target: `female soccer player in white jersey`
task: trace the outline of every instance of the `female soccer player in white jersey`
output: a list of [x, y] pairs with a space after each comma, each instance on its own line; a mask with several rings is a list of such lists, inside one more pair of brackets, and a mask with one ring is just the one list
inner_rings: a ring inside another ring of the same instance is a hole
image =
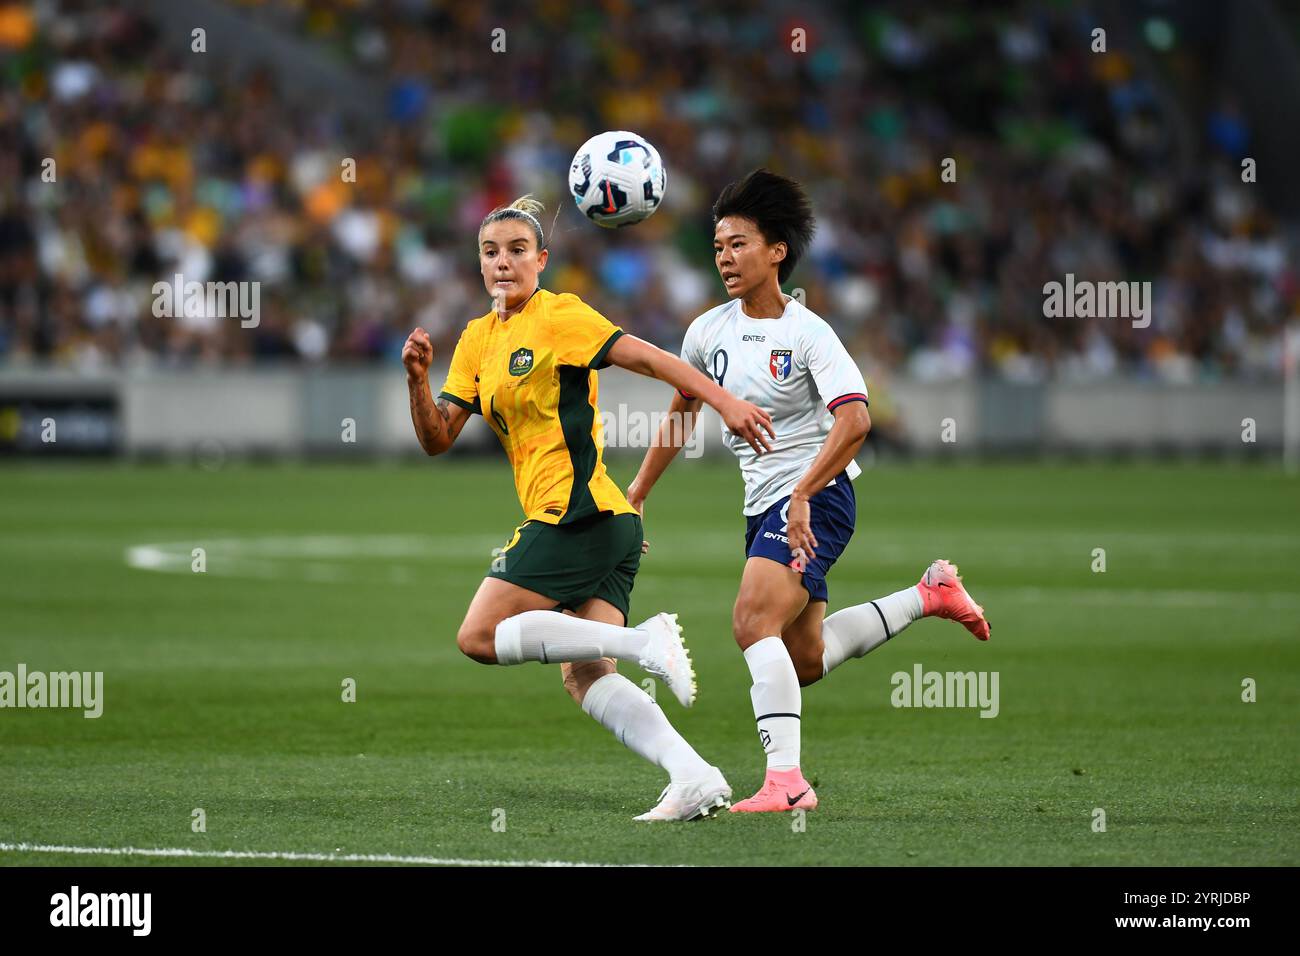
[[[734, 394], [771, 412], [776, 433], [774, 450], [762, 454], [724, 434], [724, 440], [738, 458], [745, 483], [746, 562], [733, 615], [733, 632], [752, 674], [751, 700], [767, 762], [766, 781], [754, 796], [731, 807], [733, 813], [814, 809], [818, 799], [800, 770], [801, 686], [813, 683], [850, 657], [862, 657], [923, 615], [956, 619], [982, 641], [990, 635], [982, 609], [966, 592], [953, 565], [944, 560], [933, 561], [916, 586], [825, 616], [828, 594], [825, 576], [852, 536], [857, 511], [852, 482], [861, 472], [854, 459], [870, 427], [866, 384], [860, 372], [828, 324], [781, 290], [816, 229], [810, 205], [798, 183], [761, 168], [725, 188], [713, 207], [715, 262], [730, 300], [696, 318], [686, 333], [681, 357]], [[640, 512], [650, 491], [688, 437], [702, 403], [694, 393], [679, 388], [667, 422], [686, 422], [685, 429], [663, 429], [628, 489], [628, 501]]]
[[559, 663], [566, 689], [587, 713], [635, 752], [665, 769], [671, 777], [658, 805], [638, 820], [690, 819], [729, 804], [731, 791], [721, 773], [697, 755], [646, 693], [615, 671], [615, 658], [632, 661], [664, 680], [684, 707], [692, 705], [695, 679], [673, 615], [659, 614], [635, 628], [625, 626], [642, 547], [641, 520], [604, 468], [597, 369], [612, 364], [700, 393], [739, 434], [759, 448], [772, 424], [766, 412], [733, 396], [676, 357], [624, 332], [572, 294], [554, 294], [538, 286], [548, 258], [539, 218], [542, 204], [525, 197], [486, 216], [477, 235], [481, 274], [495, 308], [469, 322], [456, 347], [445, 383], [435, 405], [427, 377], [434, 349], [425, 330], [414, 329], [403, 349], [414, 428], [421, 445], [430, 456], [450, 449], [471, 413], [481, 413], [507, 452], [525, 517], [474, 596], [456, 637], [462, 653], [484, 664]]

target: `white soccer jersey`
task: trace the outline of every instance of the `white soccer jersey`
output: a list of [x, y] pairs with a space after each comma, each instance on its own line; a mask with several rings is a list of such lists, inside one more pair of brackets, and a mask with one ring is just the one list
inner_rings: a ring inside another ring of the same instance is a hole
[[[746, 486], [744, 515], [759, 515], [792, 491], [817, 457], [833, 424], [832, 410], [847, 401], [867, 401], [867, 389], [860, 371], [828, 323], [793, 299], [788, 300], [781, 318], [755, 319], [745, 315], [737, 298], [696, 317], [687, 331], [682, 348], [682, 360], [708, 375], [733, 394], [770, 412], [776, 436], [770, 452], [759, 456], [748, 443], [722, 426], [723, 440], [738, 459]], [[860, 467], [851, 460], [846, 471], [851, 479], [860, 475]]]

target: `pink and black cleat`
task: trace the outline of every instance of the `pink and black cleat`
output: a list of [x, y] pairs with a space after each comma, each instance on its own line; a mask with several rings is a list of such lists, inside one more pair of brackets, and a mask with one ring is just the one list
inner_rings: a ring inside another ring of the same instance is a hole
[[984, 610], [966, 591], [958, 574], [958, 568], [945, 559], [938, 559], [929, 566], [917, 586], [923, 600], [923, 616], [935, 616], [957, 621], [962, 624], [979, 640], [988, 640], [991, 632], [991, 626], [984, 616]]
[[819, 802], [812, 787], [804, 778], [798, 767], [786, 771], [768, 770], [763, 785], [755, 795], [730, 807], [731, 813], [759, 812], [775, 812], [792, 811], [796, 809], [814, 810]]

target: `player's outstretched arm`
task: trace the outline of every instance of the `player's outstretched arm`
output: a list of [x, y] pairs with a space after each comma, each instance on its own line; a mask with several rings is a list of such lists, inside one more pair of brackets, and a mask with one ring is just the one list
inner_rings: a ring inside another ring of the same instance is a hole
[[661, 380], [681, 391], [695, 396], [715, 409], [731, 432], [745, 439], [759, 455], [772, 450], [767, 437], [776, 438], [770, 414], [758, 406], [734, 396], [702, 373], [677, 357], [634, 336], [624, 334], [618, 338], [607, 354], [610, 363], [634, 372]]
[[421, 447], [431, 456], [442, 453], [451, 447], [470, 414], [467, 410], [444, 400], [434, 402], [428, 380], [428, 372], [434, 352], [429, 336], [422, 328], [417, 327], [408, 338], [402, 353], [402, 361], [406, 370], [412, 420]]
[[703, 404], [698, 398], [686, 399], [679, 392], [675, 393], [667, 416], [660, 426], [654, 442], [650, 447], [636, 476], [628, 486], [627, 497], [630, 504], [640, 512], [644, 512], [644, 502], [650, 491], [680, 450], [688, 443], [697, 423], [697, 416]]

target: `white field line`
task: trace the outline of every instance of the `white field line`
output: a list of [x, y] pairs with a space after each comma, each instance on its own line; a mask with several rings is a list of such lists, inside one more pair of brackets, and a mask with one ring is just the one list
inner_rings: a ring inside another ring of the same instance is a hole
[[[155, 547], [184, 548], [205, 544], [243, 553], [264, 556], [317, 557], [419, 556], [501, 545], [509, 539], [510, 529], [477, 533], [429, 534], [296, 534], [211, 531]], [[1075, 551], [1078, 547], [1117, 544], [1143, 549], [1171, 547], [1220, 550], [1231, 547], [1297, 549], [1296, 534], [1286, 531], [1237, 531], [1190, 529], [1183, 531], [1145, 531], [1114, 527], [1086, 529], [1055, 530], [1047, 534], [989, 526], [945, 530], [943, 541], [981, 549]], [[732, 528], [695, 530], [671, 525], [666, 532], [653, 523], [646, 528], [650, 538], [667, 534], [666, 543], [681, 547], [731, 550], [744, 539], [744, 520], [731, 515]], [[855, 546], [871, 547], [879, 543], [916, 549], [918, 536], [913, 530], [874, 528], [868, 515], [860, 518], [854, 537]], [[84, 545], [89, 540], [114, 540], [118, 534], [80, 530], [7, 536], [6, 540], [37, 547], [52, 540]]]
[[66, 854], [98, 856], [149, 857], [194, 859], [277, 860], [299, 862], [384, 863], [433, 866], [496, 867], [585, 867], [644, 866], [648, 864], [613, 864], [561, 861], [469, 859], [383, 854], [346, 854], [286, 851], [207, 851], [182, 848], [90, 847], [20, 843], [0, 843], [0, 852]]
[[[1156, 608], [1217, 608], [1228, 609], [1244, 607], [1278, 610], [1300, 609], [1300, 592], [1282, 591], [1255, 592], [1198, 590], [1098, 588], [1094, 590], [1047, 587], [1027, 587], [983, 586], [973, 583], [970, 588], [974, 597], [987, 607], [990, 603], [999, 602], [1093, 606], [1130, 606]], [[643, 583], [648, 587], [676, 582], [701, 582], [698, 575], [641, 571], [637, 579], [639, 588]], [[842, 574], [838, 582], [834, 577], [828, 579], [833, 593], [831, 607], [837, 610], [855, 600], [867, 600], [865, 596], [850, 594], [846, 582], [847, 574]], [[734, 584], [740, 584], [738, 575]]]
[[1107, 606], [1132, 606], [1154, 608], [1217, 608], [1228, 609], [1244, 607], [1284, 610], [1300, 608], [1300, 592], [1284, 591], [1257, 592], [1161, 589], [1117, 589], [1100, 587], [1095, 590], [1079, 589], [1026, 587], [1022, 588], [996, 587], [981, 588], [972, 584], [972, 590], [978, 594], [988, 593], [998, 599], [1021, 603], [1035, 603]]
[[[484, 565], [490, 554], [483, 537], [438, 540], [428, 536], [404, 535], [380, 536], [305, 536], [209, 539], [208, 574], [263, 579], [288, 578], [320, 582], [356, 580], [357, 566], [342, 559], [436, 557], [450, 561], [440, 574], [479, 577], [484, 572], [480, 563], [462, 560], [481, 551]], [[977, 590], [1019, 603], [1053, 603], [1069, 605], [1180, 608], [1229, 608], [1244, 603], [1279, 610], [1300, 609], [1300, 591], [1241, 592], [1220, 590], [1023, 587], [973, 587]], [[126, 564], [137, 569], [168, 573], [190, 573], [192, 542], [133, 545], [125, 551]], [[648, 556], [641, 575], [647, 584], [699, 580], [698, 574], [671, 571]], [[395, 583], [411, 583], [415, 574], [401, 564], [368, 567], [370, 577], [382, 576]], [[728, 554], [738, 555], [741, 549], [728, 547]], [[721, 543], [720, 536], [709, 535], [715, 545]]]
[[[489, 560], [495, 547], [503, 546], [508, 537], [491, 535], [303, 535], [297, 536], [197, 537], [188, 540], [128, 545], [123, 554], [128, 567], [158, 571], [189, 571], [193, 547], [204, 547], [209, 559], [218, 558], [232, 567], [258, 566], [260, 572], [269, 563], [338, 562], [344, 564], [376, 558], [457, 561]], [[1295, 534], [1152, 534], [1125, 532], [1101, 532], [1090, 534], [1055, 535], [1047, 540], [1028, 538], [1013, 540], [980, 534], [954, 535], [938, 551], [966, 551], [984, 560], [1037, 566], [1047, 557], [1088, 554], [1095, 545], [1127, 550], [1148, 559], [1142, 564], [1169, 563], [1191, 551], [1205, 550], [1218, 553], [1233, 547], [1300, 553]], [[669, 561], [686, 546], [692, 558], [711, 557], [743, 559], [743, 534], [710, 532], [659, 539], [660, 547], [655, 549], [656, 535], [650, 531], [651, 554]], [[874, 534], [869, 527], [859, 531], [857, 546], [849, 555], [865, 549], [877, 559], [898, 560], [935, 550], [900, 535]], [[1153, 551], [1166, 562], [1149, 561]]]
[[[124, 563], [135, 569], [168, 573], [190, 573], [193, 547], [205, 548], [208, 573], [218, 576], [302, 579], [312, 581], [346, 581], [354, 576], [358, 562], [371, 565], [370, 575], [403, 581], [410, 575], [391, 562], [429, 561], [481, 571], [508, 537], [492, 535], [318, 535], [278, 536], [197, 536], [189, 540], [135, 544], [124, 548]], [[971, 533], [947, 536], [947, 545], [930, 548], [903, 535], [876, 534], [868, 527], [860, 530], [849, 558], [868, 552], [877, 561], [921, 560], [934, 550], [961, 561], [957, 551], [1005, 566], [1036, 567], [1046, 560], [1089, 555], [1094, 547], [1103, 546], [1127, 553], [1134, 564], [1150, 568], [1170, 568], [1191, 552], [1220, 554], [1235, 547], [1279, 553], [1280, 558], [1300, 551], [1295, 535], [1267, 533], [1252, 535], [1214, 533], [1181, 535], [1116, 532], [1057, 534], [1046, 540]], [[683, 554], [698, 559], [743, 561], [743, 534], [711, 532], [656, 538], [653, 528], [648, 535], [652, 547], [644, 568], [648, 571]]]
[[[983, 586], [973, 582], [969, 590], [986, 608], [997, 602], [1025, 604], [1052, 604], [1070, 606], [1109, 606], [1176, 609], [1181, 608], [1229, 609], [1245, 607], [1275, 610], [1300, 610], [1300, 592], [1290, 591], [1244, 592], [1239, 591], [1159, 589], [1122, 589], [1099, 587], [1095, 590], [1074, 588]], [[638, 576], [638, 586], [652, 587], [669, 584], [676, 590], [678, 582], [701, 582], [699, 575], [643, 570]], [[866, 600], [849, 593], [846, 584], [847, 574], [841, 574], [839, 580], [829, 578], [833, 593], [832, 606], [837, 609], [855, 599]]]

